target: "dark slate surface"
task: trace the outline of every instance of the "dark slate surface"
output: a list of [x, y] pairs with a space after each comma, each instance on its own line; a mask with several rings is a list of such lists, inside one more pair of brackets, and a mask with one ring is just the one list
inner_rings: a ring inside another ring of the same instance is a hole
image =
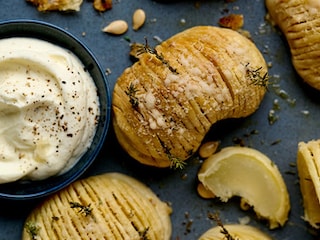
[[[201, 164], [199, 161], [190, 160], [186, 169], [179, 171], [164, 169], [155, 169], [140, 165], [129, 157], [119, 146], [111, 126], [103, 149], [99, 156], [83, 177], [104, 172], [117, 171], [131, 175], [144, 182], [154, 190], [162, 200], [171, 202], [173, 210], [172, 218], [173, 228], [172, 239], [196, 239], [205, 231], [216, 224], [207, 218], [208, 212], [219, 212], [222, 220], [226, 223], [233, 223], [246, 216], [250, 217], [250, 224], [267, 232], [276, 239], [315, 239], [314, 233], [302, 219], [303, 211], [296, 167], [291, 163], [295, 163], [298, 142], [319, 138], [320, 115], [319, 110], [319, 93], [305, 85], [295, 72], [291, 64], [289, 49], [282, 35], [265, 21], [266, 11], [263, 0], [238, 0], [232, 3], [227, 3], [221, 0], [183, 1], [122, 0], [113, 0], [113, 9], [104, 13], [95, 12], [90, 1], [84, 1], [79, 13], [40, 13], [31, 5], [22, 0], [1, 1], [0, 14], [0, 21], [21, 18], [42, 20], [62, 27], [82, 40], [95, 54], [103, 68], [111, 70], [108, 81], [112, 90], [117, 78], [125, 68], [132, 64], [128, 56], [129, 44], [125, 38], [133, 42], [143, 42], [146, 36], [151, 46], [157, 44], [156, 38], [165, 39], [187, 28], [197, 25], [217, 25], [218, 19], [230, 13], [243, 14], [245, 19], [244, 29], [250, 32], [253, 40], [264, 55], [267, 61], [272, 63], [269, 73], [276, 84], [269, 86], [269, 90], [258, 111], [246, 119], [228, 120], [215, 124], [205, 140], [221, 140], [222, 146], [234, 145], [234, 138], [242, 139], [246, 145], [256, 148], [266, 154], [278, 165], [289, 190], [292, 206], [289, 220], [284, 228], [270, 231], [265, 224], [257, 219], [254, 213], [241, 211], [236, 198], [227, 203], [222, 203], [216, 200], [204, 200], [198, 197], [196, 190], [197, 181], [196, 174]], [[25, 202], [0, 201], [0, 239], [9, 240], [20, 239], [23, 223], [27, 215], [40, 200]], [[130, 26], [133, 11], [138, 8], [143, 8], [147, 15], [147, 20], [143, 28], [136, 32], [130, 27], [128, 32], [122, 36], [110, 36], [100, 31], [110, 21], [117, 19], [127, 20]], [[277, 98], [281, 110], [275, 111], [279, 119], [271, 126], [268, 121], [268, 114]], [[287, 100], [278, 93], [279, 88], [287, 93]], [[302, 114], [307, 110], [309, 114]], [[256, 134], [249, 134], [256, 130]], [[292, 100], [297, 100], [293, 105]]]

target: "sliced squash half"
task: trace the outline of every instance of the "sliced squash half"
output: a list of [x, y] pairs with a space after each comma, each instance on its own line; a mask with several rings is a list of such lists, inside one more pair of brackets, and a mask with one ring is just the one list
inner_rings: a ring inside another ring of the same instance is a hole
[[268, 220], [270, 230], [284, 225], [288, 218], [290, 207], [289, 195], [284, 181], [280, 172], [275, 164], [264, 154], [257, 150], [246, 147], [233, 146], [224, 148], [219, 152], [214, 154], [205, 160], [198, 174], [198, 179], [205, 189], [212, 192], [214, 196], [220, 198], [220, 200], [226, 202], [232, 197], [237, 196], [241, 198], [241, 203], [245, 202], [253, 208], [258, 217]]

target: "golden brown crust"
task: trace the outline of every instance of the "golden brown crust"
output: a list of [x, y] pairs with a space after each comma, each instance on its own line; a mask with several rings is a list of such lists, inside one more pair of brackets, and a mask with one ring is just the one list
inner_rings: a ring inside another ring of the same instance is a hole
[[39, 11], [79, 11], [80, 9], [81, 3], [82, 5], [83, 0], [27, 0], [27, 2], [29, 2], [35, 5]]
[[293, 64], [297, 72], [305, 82], [316, 89], [320, 90], [320, 44], [319, 40], [320, 36], [320, 2], [317, 0], [266, 0], [266, 5], [272, 21], [278, 26], [284, 34], [290, 47]]
[[[22, 240], [28, 240], [32, 239], [31, 229], [34, 229], [33, 234], [39, 239], [107, 239], [111, 240], [128, 239], [139, 240], [143, 236], [149, 239], [164, 240], [169, 240], [171, 233], [171, 223], [170, 219], [171, 209], [167, 204], [163, 202], [148, 188], [140, 182], [128, 176], [118, 173], [109, 173], [101, 175], [95, 176], [85, 179], [76, 181], [68, 187], [50, 197], [39, 206], [33, 210], [26, 220]], [[80, 210], [80, 208], [72, 208], [71, 203], [87, 207], [90, 211]]]
[[[125, 70], [116, 83], [113, 94], [113, 123], [117, 138], [125, 150], [134, 158], [144, 164], [160, 167], [169, 167], [175, 160], [184, 161], [196, 151], [205, 135], [215, 121], [227, 118], [238, 118], [247, 116], [257, 109], [265, 93], [266, 88], [258, 83], [248, 75], [259, 69], [259, 77], [263, 77], [267, 72], [266, 64], [260, 52], [252, 42], [235, 31], [211, 26], [200, 26], [189, 29], [174, 36], [156, 47], [156, 52], [152, 49], [140, 55], [139, 61], [129, 68]], [[129, 89], [133, 90], [131, 96]]]

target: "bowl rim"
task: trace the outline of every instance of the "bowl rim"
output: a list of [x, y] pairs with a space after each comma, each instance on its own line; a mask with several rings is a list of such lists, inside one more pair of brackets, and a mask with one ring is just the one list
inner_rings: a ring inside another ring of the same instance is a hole
[[[110, 87], [108, 83], [106, 74], [102, 70], [102, 68], [98, 60], [92, 51], [78, 38], [66, 30], [54, 24], [39, 20], [25, 19], [14, 19], [10, 20], [0, 21], [0, 39], [2, 39], [16, 36], [19, 37], [31, 37], [47, 41], [71, 51], [79, 58], [94, 80], [98, 91], [98, 93], [103, 93], [103, 95], [99, 94], [100, 110], [100, 115], [98, 124], [95, 135], [89, 148], [74, 165], [72, 168], [65, 173], [51, 177], [47, 179], [38, 181], [31, 181], [26, 183], [19, 181], [8, 183], [0, 184], [0, 199], [15, 200], [28, 200], [48, 196], [58, 191], [67, 186], [79, 178], [91, 165], [97, 157], [105, 142], [111, 119], [111, 96]], [[36, 183], [47, 184], [49, 185], [37, 192], [27, 193], [4, 193], [1, 188], [4, 186], [20, 186], [23, 188], [28, 184], [38, 184]], [[92, 72], [93, 71], [98, 74], [98, 78], [102, 79], [98, 87]], [[68, 175], [56, 184], [51, 185], [49, 184], [52, 179], [61, 178]], [[81, 163], [79, 169], [73, 171], [71, 170]], [[86, 61], [90, 61], [87, 66], [84, 62], [84, 57]], [[81, 162], [82, 158], [87, 158], [85, 162]], [[80, 52], [85, 54], [85, 56], [79, 56]], [[45, 29], [48, 30], [44, 33], [40, 31]], [[70, 42], [69, 44], [65, 42], [66, 40]], [[105, 101], [105, 105], [100, 101]], [[91, 147], [95, 144], [94, 148]], [[22, 29], [24, 31], [18, 31]], [[101, 132], [98, 132], [101, 128]]]

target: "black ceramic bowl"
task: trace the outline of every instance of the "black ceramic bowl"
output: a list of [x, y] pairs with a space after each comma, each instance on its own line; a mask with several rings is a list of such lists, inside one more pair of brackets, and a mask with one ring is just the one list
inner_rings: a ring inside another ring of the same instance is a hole
[[111, 96], [104, 72], [102, 70], [97, 60], [89, 49], [75, 37], [66, 31], [56, 26], [44, 22], [33, 20], [12, 20], [10, 21], [0, 22], [0, 39], [11, 37], [28, 37], [41, 39], [62, 47], [71, 51], [80, 59], [94, 80], [97, 87], [100, 101], [100, 117], [96, 133], [90, 148], [88, 150], [69, 171], [63, 174], [48, 178], [49, 179], [38, 181], [20, 181], [4, 184], [0, 184], [0, 198], [6, 199], [25, 200], [46, 196], [55, 192], [63, 188], [74, 181], [81, 176], [96, 158], [105, 140], [110, 120], [110, 116]]

